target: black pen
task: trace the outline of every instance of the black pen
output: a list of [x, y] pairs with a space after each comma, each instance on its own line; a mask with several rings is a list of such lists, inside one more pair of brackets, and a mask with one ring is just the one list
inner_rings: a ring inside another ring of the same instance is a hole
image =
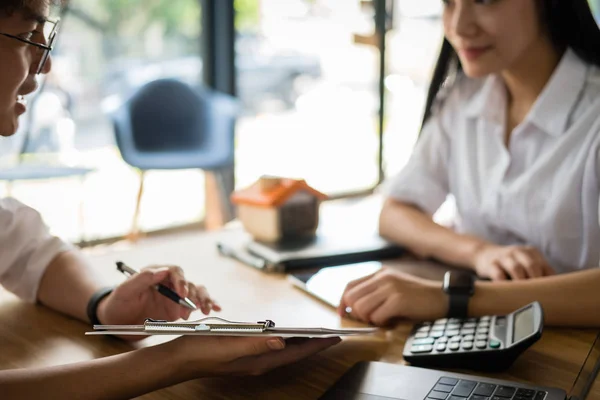
[[[189, 309], [193, 310], [197, 310], [197, 306], [190, 300], [187, 297], [185, 298], [180, 297], [176, 292], [166, 286], [162, 284], [157, 284], [155, 287], [159, 293], [179, 304]], [[127, 265], [120, 261], [116, 262], [117, 268], [121, 272], [130, 276], [139, 273], [137, 270]]]

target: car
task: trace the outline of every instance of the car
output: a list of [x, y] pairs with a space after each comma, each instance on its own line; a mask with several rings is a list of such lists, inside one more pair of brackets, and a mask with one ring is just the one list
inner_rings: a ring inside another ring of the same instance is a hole
[[[246, 112], [255, 113], [260, 112], [267, 101], [277, 101], [285, 109], [293, 108], [297, 99], [309, 85], [321, 77], [321, 65], [318, 57], [294, 51], [270, 51], [255, 41], [243, 38], [236, 43], [237, 94]], [[153, 62], [137, 59], [116, 60], [107, 69], [103, 83], [104, 97], [103, 106], [105, 113], [113, 110], [129, 97], [133, 92], [144, 84], [157, 79], [172, 78], [194, 85], [202, 81], [203, 60], [198, 56], [188, 56], [162, 61]]]

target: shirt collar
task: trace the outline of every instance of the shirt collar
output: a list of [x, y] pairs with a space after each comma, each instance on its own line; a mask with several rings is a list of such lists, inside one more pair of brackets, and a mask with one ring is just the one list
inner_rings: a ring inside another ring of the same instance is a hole
[[[571, 49], [567, 49], [557, 67], [527, 116], [526, 120], [551, 135], [556, 136], [561, 134], [566, 130], [568, 121], [584, 87], [586, 80], [588, 67], [586, 63], [577, 56]], [[482, 87], [476, 95], [472, 97], [465, 110], [467, 115], [474, 118], [482, 117], [504, 123], [506, 100], [506, 88], [501, 78], [496, 75], [491, 75], [485, 79]]]
[[588, 68], [587, 64], [576, 55], [571, 49], [567, 49], [550, 80], [538, 98], [528, 115], [527, 120], [546, 132], [551, 135], [556, 136], [562, 134], [566, 129], [571, 115], [583, 89], [586, 81]]
[[505, 85], [500, 77], [494, 74], [484, 78], [481, 88], [475, 94], [466, 105], [465, 112], [468, 117], [473, 118], [483, 118], [495, 121], [499, 123], [503, 123], [507, 98]]

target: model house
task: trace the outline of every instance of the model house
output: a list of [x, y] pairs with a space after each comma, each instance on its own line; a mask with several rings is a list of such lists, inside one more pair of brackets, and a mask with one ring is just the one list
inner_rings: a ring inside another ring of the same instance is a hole
[[244, 227], [256, 240], [270, 242], [314, 235], [319, 224], [319, 205], [327, 196], [311, 187], [304, 180], [265, 176], [247, 188], [233, 193], [232, 202], [237, 206], [238, 216]]

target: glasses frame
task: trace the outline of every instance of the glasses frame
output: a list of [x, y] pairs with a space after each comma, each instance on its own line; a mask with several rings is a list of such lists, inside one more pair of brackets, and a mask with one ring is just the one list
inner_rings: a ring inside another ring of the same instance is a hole
[[46, 45], [39, 43], [26, 39], [10, 34], [0, 32], [0, 35], [34, 46], [42, 50], [41, 57], [36, 71], [36, 75], [40, 75], [49, 57], [50, 53], [54, 48], [54, 43], [59, 29], [59, 24], [60, 20], [52, 21], [49, 20], [44, 23], [50, 23], [54, 25], [49, 35], [47, 40], [48, 44]]

